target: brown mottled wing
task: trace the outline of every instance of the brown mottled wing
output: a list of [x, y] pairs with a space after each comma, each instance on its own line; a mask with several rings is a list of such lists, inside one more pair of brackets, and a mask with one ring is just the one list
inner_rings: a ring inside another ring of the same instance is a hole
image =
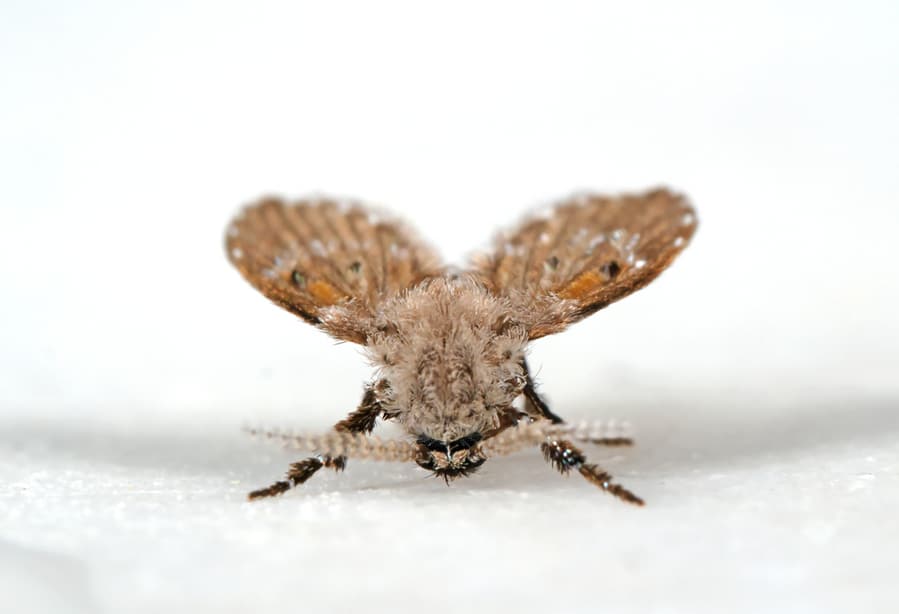
[[518, 228], [498, 236], [493, 253], [475, 260], [475, 268], [495, 293], [510, 297], [516, 305], [520, 318], [527, 323], [531, 340], [555, 333], [617, 300], [643, 287], [660, 274], [686, 245], [696, 229], [697, 221], [694, 210], [683, 196], [661, 189], [642, 194], [611, 197], [594, 195], [578, 196], [557, 205], [545, 214], [526, 219]]
[[275, 303], [342, 340], [364, 343], [368, 324], [381, 301], [441, 271], [438, 257], [408, 230], [396, 221], [385, 218], [358, 204], [347, 205], [328, 200], [287, 203], [277, 199], [265, 199], [244, 209], [231, 223], [226, 234], [226, 250], [230, 261], [253, 286]]

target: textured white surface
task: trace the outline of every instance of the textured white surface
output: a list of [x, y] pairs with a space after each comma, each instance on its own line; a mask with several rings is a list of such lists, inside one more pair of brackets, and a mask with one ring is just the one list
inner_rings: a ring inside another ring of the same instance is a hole
[[785, 402], [767, 407], [734, 402], [730, 394], [700, 403], [673, 390], [658, 406], [621, 407], [640, 425], [639, 447], [623, 454], [591, 453], [649, 502], [643, 509], [626, 506], [594, 490], [578, 477], [560, 478], [533, 452], [487, 462], [479, 475], [448, 488], [412, 467], [355, 462], [343, 475], [324, 474], [286, 497], [252, 504], [243, 500], [246, 489], [268, 483], [294, 456], [245, 439], [221, 424], [211, 430], [28, 423], [4, 426], [0, 454], [3, 583], [12, 584], [21, 610], [46, 601], [50, 585], [72, 611], [197, 611], [279, 611], [293, 607], [323, 611], [413, 611], [424, 606], [440, 612], [494, 607], [508, 611], [594, 611], [598, 604], [611, 611], [704, 612], [784, 611], [789, 612], [891, 611], [896, 599], [893, 548], [899, 536], [895, 513], [899, 506], [899, 421], [894, 402], [879, 398], [821, 399], [808, 408]]
[[[427, 3], [52, 3], [0, 8], [0, 169], [0, 607], [5, 612], [537, 611], [542, 612], [896, 612], [899, 515], [899, 285], [897, 281], [899, 97], [899, 4], [885, 3], [563, 3], [458, 3], [440, 10]], [[689, 193], [701, 217], [695, 242], [657, 283], [567, 332], [538, 342], [531, 357], [553, 409], [571, 419], [619, 418], [632, 422], [639, 444], [632, 450], [591, 450], [591, 456], [649, 502], [643, 510], [625, 506], [573, 476], [562, 480], [533, 452], [487, 462], [479, 474], [448, 489], [414, 467], [352, 463], [344, 475], [319, 475], [300, 492], [250, 505], [243, 493], [277, 478], [294, 456], [243, 437], [242, 423], [322, 430], [355, 406], [368, 373], [355, 348], [333, 342], [265, 302], [227, 266], [221, 247], [225, 225], [238, 204], [268, 191], [295, 196], [318, 190], [383, 203], [413, 223], [454, 262], [530, 205], [580, 189], [640, 189], [663, 182]]]

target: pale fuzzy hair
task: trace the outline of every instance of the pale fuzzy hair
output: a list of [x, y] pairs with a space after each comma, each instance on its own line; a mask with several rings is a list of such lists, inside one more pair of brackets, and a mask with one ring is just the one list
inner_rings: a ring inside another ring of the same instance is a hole
[[499, 426], [499, 413], [509, 407], [525, 385], [523, 362], [527, 338], [526, 328], [508, 316], [512, 311], [507, 299], [490, 294], [475, 276], [462, 275], [432, 278], [386, 302], [377, 315], [367, 349], [370, 360], [390, 386], [379, 396], [386, 415], [395, 418], [411, 432], [447, 442], [474, 433], [484, 433]]
[[[418, 447], [412, 442], [401, 440], [386, 440], [367, 434], [333, 430], [320, 434], [295, 433], [290, 431], [271, 430], [263, 428], [245, 428], [252, 435], [280, 441], [284, 447], [312, 452], [324, 456], [338, 456], [379, 461], [405, 462], [415, 460], [419, 453]], [[618, 445], [629, 443], [630, 425], [613, 421], [599, 421], [555, 424], [548, 421], [532, 421], [525, 419], [482, 444], [482, 452], [488, 457], [509, 455], [522, 449], [564, 437], [587, 443]]]
[[[486, 459], [538, 443], [545, 459], [563, 474], [576, 469], [586, 480], [629, 503], [642, 504], [641, 499], [618, 484], [601, 468], [593, 464], [568, 440], [579, 435], [546, 405], [535, 389], [525, 361], [526, 343], [563, 329], [647, 285], [666, 269], [687, 244], [698, 224], [695, 212], [683, 196], [662, 188], [643, 193], [615, 196], [579, 195], [556, 204], [548, 214], [531, 216], [497, 238], [491, 251], [475, 259], [467, 273], [449, 274], [436, 256], [408, 227], [356, 203], [343, 203], [324, 198], [289, 203], [270, 197], [244, 209], [227, 229], [226, 246], [229, 259], [249, 282], [272, 301], [338, 339], [363, 345], [377, 371], [358, 408], [322, 436], [297, 436], [290, 444], [314, 448], [318, 455], [292, 464], [284, 479], [249, 494], [250, 499], [277, 495], [305, 482], [321, 468], [343, 469], [347, 457], [410, 461], [449, 480], [475, 472]], [[379, 418], [398, 421], [411, 437], [396, 441], [381, 441], [369, 435]], [[629, 438], [587, 436], [587, 440], [606, 445], [629, 445]], [[524, 412], [514, 409], [513, 402], [522, 393], [526, 399]]]

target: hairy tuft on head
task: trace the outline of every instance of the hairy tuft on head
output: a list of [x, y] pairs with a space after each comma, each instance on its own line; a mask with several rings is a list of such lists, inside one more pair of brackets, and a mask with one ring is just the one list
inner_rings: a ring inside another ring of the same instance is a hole
[[389, 393], [380, 398], [386, 413], [403, 424], [412, 432], [424, 433], [438, 440], [452, 440], [473, 432], [484, 432], [498, 427], [500, 413], [519, 395], [525, 383], [522, 364], [527, 340], [526, 329], [508, 316], [510, 308], [506, 300], [490, 293], [476, 277], [468, 275], [430, 279], [387, 302], [378, 316], [375, 329], [368, 341], [368, 350], [371, 360], [379, 369], [379, 376], [389, 382]]

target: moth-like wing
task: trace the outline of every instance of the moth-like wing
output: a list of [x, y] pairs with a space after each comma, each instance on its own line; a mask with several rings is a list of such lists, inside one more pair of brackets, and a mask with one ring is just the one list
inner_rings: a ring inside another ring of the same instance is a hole
[[684, 197], [664, 189], [658, 189], [647, 193], [612, 197], [593, 195], [578, 196], [558, 204], [543, 215], [533, 215], [512, 231], [501, 234], [496, 240], [493, 253], [475, 259], [475, 269], [496, 294], [510, 297], [521, 320], [527, 324], [531, 340], [554, 333], [643, 287], [660, 274], [686, 245], [695, 231], [697, 224], [696, 213]]
[[367, 331], [378, 305], [390, 297], [441, 271], [439, 259], [434, 252], [418, 240], [412, 232], [396, 221], [384, 217], [358, 204], [347, 205], [328, 200], [287, 203], [277, 199], [265, 199], [244, 209], [231, 223], [226, 234], [226, 249], [229, 260], [253, 286], [275, 303], [342, 340], [365, 343]]

